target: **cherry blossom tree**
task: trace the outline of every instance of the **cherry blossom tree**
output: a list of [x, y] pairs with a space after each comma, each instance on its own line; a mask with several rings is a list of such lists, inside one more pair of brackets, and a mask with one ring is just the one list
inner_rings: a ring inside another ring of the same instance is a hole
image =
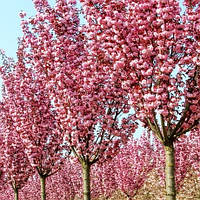
[[[19, 199], [33, 200], [37, 200], [40, 199], [40, 184], [38, 174], [37, 175], [36, 173], [29, 177], [29, 178], [25, 185], [24, 184], [23, 188], [19, 190]], [[7, 190], [1, 190], [0, 193], [0, 199], [12, 200], [14, 199], [14, 195], [12, 187], [9, 187], [5, 189]]]
[[3, 163], [3, 170], [6, 184], [8, 183], [12, 188], [14, 192], [15, 200], [18, 200], [18, 192], [23, 188], [27, 181], [29, 177], [29, 176], [33, 174], [33, 170], [31, 166], [27, 156], [25, 152], [25, 148], [19, 136], [16, 132], [16, 127], [14, 126], [14, 122], [10, 115], [10, 112], [12, 112], [12, 102], [7, 101], [5, 102], [1, 102], [1, 114], [0, 123], [1, 125], [0, 132], [3, 143], [1, 146], [2, 150], [1, 151], [1, 159]]
[[122, 0], [114, 1], [81, 0], [83, 11], [86, 17], [88, 24], [81, 29], [87, 33], [92, 46], [90, 53], [95, 57], [115, 70], [112, 74], [113, 80], [120, 79], [124, 90], [128, 91], [136, 114], [136, 118], [140, 120], [147, 129], [153, 132], [164, 146], [166, 158], [166, 200], [175, 199], [176, 195], [174, 169], [175, 171], [174, 143], [180, 136], [193, 130], [199, 123], [199, 111], [200, 107], [199, 94], [199, 60], [198, 56], [199, 46], [199, 15], [196, 14], [199, 10], [198, 6], [199, 1], [185, 1], [187, 8], [185, 14], [181, 15], [181, 9], [179, 1], [166, 1], [156, 0], [134, 1], [126, 1]]
[[[126, 91], [120, 89], [121, 81], [116, 79], [113, 83], [112, 76], [112, 68], [109, 68], [109, 63], [104, 63], [90, 54], [91, 42], [83, 32], [79, 31], [80, 22], [76, 6], [76, 1], [68, 0], [69, 1], [58, 0], [54, 8], [51, 8], [46, 0], [33, 0], [37, 12], [36, 16], [28, 20], [22, 19], [22, 29], [24, 34], [21, 40], [18, 52], [21, 59], [18, 66], [25, 65], [27, 70], [30, 65], [38, 81], [41, 82], [46, 95], [49, 96], [52, 110], [56, 112], [56, 123], [64, 136], [65, 140], [72, 151], [82, 165], [83, 180], [84, 200], [90, 199], [90, 166], [99, 161], [107, 160], [112, 157], [118, 151], [121, 144], [127, 142], [129, 136], [135, 131], [135, 124], [130, 120], [128, 94]], [[21, 18], [25, 17], [25, 13], [21, 13]]]
[[[39, 98], [38, 100], [33, 102], [33, 104], [28, 104], [34, 108], [31, 112], [33, 113], [29, 112], [29, 116], [32, 114], [30, 121], [32, 125], [29, 129], [23, 132], [21, 136], [26, 146], [26, 152], [28, 156], [32, 166], [36, 169], [39, 175], [41, 184], [41, 196], [42, 200], [45, 200], [46, 198], [45, 182], [47, 177], [51, 176], [57, 172], [62, 166], [64, 159], [64, 153], [62, 153], [63, 149], [62, 144], [62, 135], [56, 128], [54, 121], [55, 120], [53, 114], [49, 110], [49, 103], [40, 97], [39, 99], [40, 93], [37, 97]], [[23, 118], [26, 120], [28, 118]], [[36, 107], [38, 110], [36, 111]]]
[[54, 174], [61, 168], [64, 158], [63, 147], [67, 153], [66, 147], [63, 143], [63, 136], [57, 126], [55, 118], [55, 114], [53, 110], [51, 110], [51, 104], [49, 99], [44, 90], [42, 82], [38, 81], [34, 71], [30, 68], [26, 68], [21, 61], [21, 51], [19, 48], [18, 53], [18, 60], [16, 63], [12, 61], [4, 55], [2, 53], [4, 65], [1, 68], [1, 75], [2, 75], [4, 91], [3, 90], [4, 104], [2, 107], [8, 114], [4, 116], [1, 116], [3, 121], [8, 121], [7, 125], [12, 126], [14, 131], [22, 140], [25, 147], [25, 151], [32, 167], [35, 168], [40, 177], [41, 187], [41, 196], [42, 200], [46, 200], [45, 182], [46, 178]]

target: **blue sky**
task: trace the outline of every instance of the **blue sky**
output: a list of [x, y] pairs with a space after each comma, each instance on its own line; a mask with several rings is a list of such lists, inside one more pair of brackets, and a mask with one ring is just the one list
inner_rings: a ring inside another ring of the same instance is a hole
[[[0, 12], [0, 28], [1, 26], [0, 33], [0, 49], [4, 49], [6, 51], [6, 55], [10, 56], [11, 57], [16, 57], [17, 43], [17, 38], [21, 36], [22, 36], [22, 34], [20, 24], [20, 19], [19, 14], [22, 10], [26, 12], [28, 16], [33, 16], [35, 13], [34, 4], [33, 6], [32, 0], [9, 0], [7, 1], [1, 1]], [[55, 1], [56, 0], [49, 0], [49, 1], [52, 5]]]

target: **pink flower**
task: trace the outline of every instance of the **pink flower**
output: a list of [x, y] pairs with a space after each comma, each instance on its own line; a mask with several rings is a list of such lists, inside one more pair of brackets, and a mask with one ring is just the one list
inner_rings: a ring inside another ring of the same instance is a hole
[[27, 15], [26, 14], [24, 11], [21, 11], [19, 14], [20, 17], [23, 18]]

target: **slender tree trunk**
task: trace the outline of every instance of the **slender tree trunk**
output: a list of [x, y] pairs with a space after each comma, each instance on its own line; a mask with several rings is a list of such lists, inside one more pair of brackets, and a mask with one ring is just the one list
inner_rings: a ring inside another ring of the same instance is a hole
[[165, 169], [166, 183], [166, 200], [176, 200], [176, 196], [175, 179], [175, 156], [173, 144], [172, 145], [166, 146], [164, 147], [165, 151], [166, 161]]
[[41, 190], [41, 200], [46, 200], [46, 190], [45, 186], [47, 185], [45, 185], [46, 177], [44, 176], [40, 176], [40, 180]]
[[90, 194], [90, 164], [87, 162], [83, 162], [82, 164], [83, 180], [83, 196], [84, 198], [82, 199], [86, 200], [90, 200], [91, 199]]
[[19, 195], [18, 194], [18, 189], [14, 189], [14, 199], [17, 200], [18, 200]]

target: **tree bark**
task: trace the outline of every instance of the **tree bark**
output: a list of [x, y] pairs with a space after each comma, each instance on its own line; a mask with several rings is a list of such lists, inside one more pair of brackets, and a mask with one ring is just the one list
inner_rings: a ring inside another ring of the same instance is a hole
[[46, 190], [45, 186], [47, 185], [45, 185], [46, 177], [44, 176], [40, 176], [40, 180], [41, 190], [41, 200], [46, 200]]
[[90, 188], [90, 164], [87, 162], [82, 162], [82, 166], [83, 178], [83, 199], [85, 200], [89, 200], [91, 199]]
[[166, 184], [166, 200], [176, 200], [176, 196], [175, 179], [175, 157], [173, 143], [172, 145], [166, 146], [164, 146], [166, 159], [165, 168]]
[[14, 189], [14, 199], [17, 200], [18, 200], [19, 195], [18, 194], [18, 189]]

